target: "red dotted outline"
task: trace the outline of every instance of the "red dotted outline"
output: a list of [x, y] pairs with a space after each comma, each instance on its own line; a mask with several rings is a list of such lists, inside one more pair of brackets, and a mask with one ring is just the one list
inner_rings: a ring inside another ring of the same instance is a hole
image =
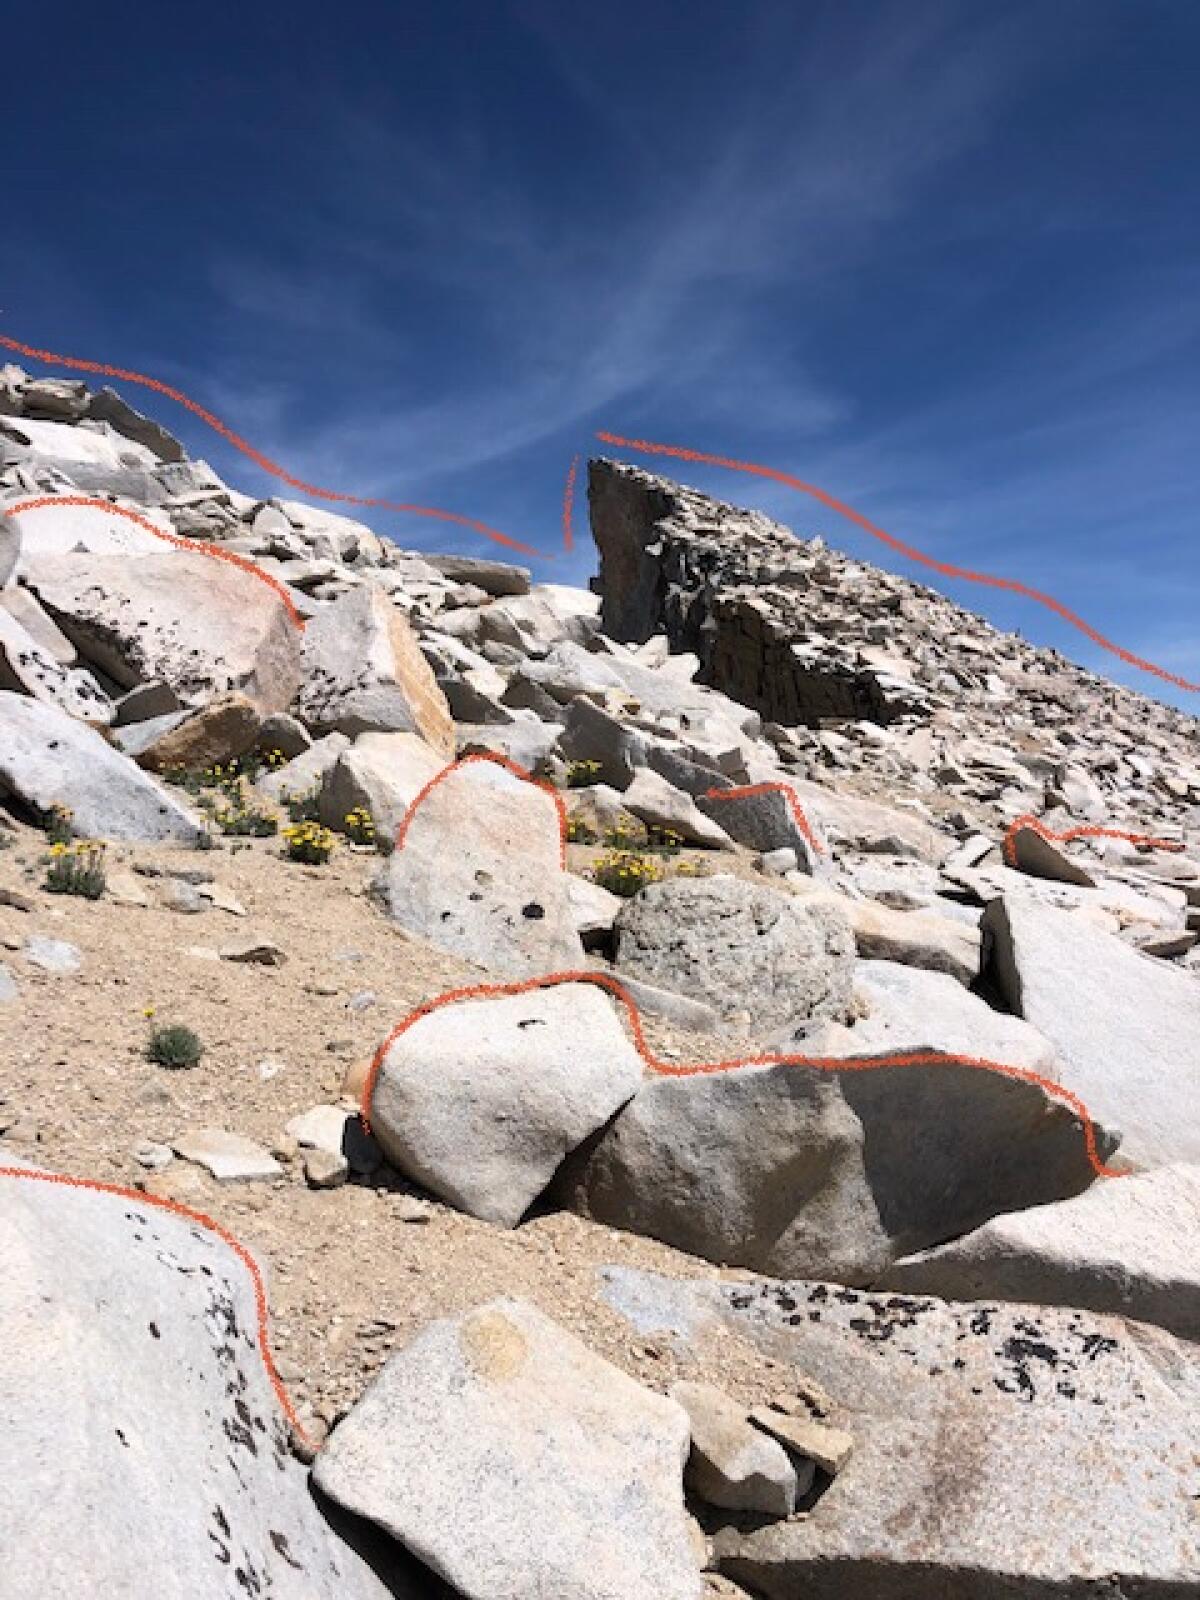
[[1011, 823], [1003, 841], [1002, 849], [1006, 864], [1016, 869], [1017, 861], [1016, 849], [1018, 833], [1026, 828], [1048, 842], [1068, 842], [1077, 838], [1098, 837], [1120, 840], [1139, 846], [1177, 853], [1185, 849], [1181, 843], [1159, 839], [1152, 836], [1131, 833], [1090, 825], [1079, 825], [1057, 832], [1050, 829], [1036, 815], [1024, 814]]

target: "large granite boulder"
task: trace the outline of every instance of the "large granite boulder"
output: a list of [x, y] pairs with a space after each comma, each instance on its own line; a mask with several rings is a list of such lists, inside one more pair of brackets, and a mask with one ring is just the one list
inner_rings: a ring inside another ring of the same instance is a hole
[[725, 874], [701, 879], [672, 879], [648, 886], [632, 899], [617, 920], [619, 966], [657, 985], [688, 995], [701, 995], [724, 1012], [750, 1011], [757, 1026], [814, 1026], [824, 1021], [844, 1019], [848, 1012], [853, 964], [853, 939], [846, 919], [835, 906], [806, 902], [781, 891]]
[[[597, 1143], [569, 1164], [563, 1176], [563, 1197], [594, 1220], [651, 1236], [702, 1258], [783, 1277], [801, 1275], [854, 1284], [870, 1284], [894, 1259], [963, 1233], [1000, 1212], [1079, 1194], [1095, 1177], [1078, 1118], [1038, 1083], [935, 1056], [910, 1064], [846, 1064], [756, 1066], [650, 1077]], [[1100, 1155], [1111, 1154], [1116, 1141], [1101, 1127], [1096, 1134]]]
[[[155, 1595], [163, 1600], [229, 1600], [230, 1595], [271, 1595], [283, 1600], [382, 1600], [393, 1591], [333, 1532], [308, 1491], [305, 1472], [289, 1452], [288, 1429], [263, 1362], [253, 1287], [244, 1265], [215, 1234], [130, 1195], [99, 1193], [46, 1181], [0, 1150], [0, 1392], [5, 1468], [0, 1473], [0, 1524], [6, 1531], [0, 1592], [7, 1596]], [[417, 1600], [418, 1588], [397, 1591]]]
[[372, 1129], [393, 1165], [414, 1181], [475, 1216], [513, 1228], [549, 1183], [565, 1157], [613, 1116], [635, 1094], [644, 1073], [641, 1058], [624, 1033], [610, 999], [593, 985], [566, 984], [522, 994], [443, 1005], [423, 1016], [397, 1038], [384, 1056], [369, 1110]]
[[578, 968], [583, 959], [561, 863], [560, 820], [554, 797], [490, 760], [470, 760], [451, 769], [408, 814], [398, 847], [380, 875], [375, 888], [389, 916], [407, 931], [491, 972], [511, 977]]
[[413, 732], [445, 758], [453, 759], [456, 739], [449, 707], [403, 613], [377, 589], [359, 587], [324, 606], [307, 625], [304, 636], [303, 679], [293, 708], [297, 716], [316, 733], [340, 732], [352, 738], [364, 732]]
[[667, 1338], [692, 1357], [719, 1362], [732, 1340], [773, 1360], [802, 1396], [855, 1436], [854, 1456], [802, 1517], [751, 1529], [732, 1521], [714, 1534], [715, 1563], [723, 1574], [769, 1600], [1093, 1600], [1105, 1594], [1176, 1600], [1200, 1591], [1200, 1526], [1196, 1518], [1195, 1417], [1200, 1406], [1200, 1362], [1194, 1349], [1159, 1330], [1081, 1311], [983, 1302], [961, 1306], [899, 1293], [865, 1294], [817, 1283], [689, 1283], [628, 1271], [608, 1276], [604, 1297], [633, 1320], [640, 1334]]
[[133, 561], [114, 555], [40, 556], [30, 562], [23, 580], [87, 662], [126, 689], [151, 679], [167, 683], [186, 704], [199, 706], [234, 690], [246, 695], [261, 713], [287, 709], [300, 682], [300, 631], [278, 592], [246, 570], [195, 551], [162, 549], [162, 544]]
[[1200, 1340], [1200, 1167], [1165, 1167], [1097, 1183], [1076, 1198], [997, 1216], [963, 1238], [896, 1262], [882, 1274], [876, 1287], [962, 1300], [992, 1299], [1075, 1306], [1158, 1324], [1182, 1338]]

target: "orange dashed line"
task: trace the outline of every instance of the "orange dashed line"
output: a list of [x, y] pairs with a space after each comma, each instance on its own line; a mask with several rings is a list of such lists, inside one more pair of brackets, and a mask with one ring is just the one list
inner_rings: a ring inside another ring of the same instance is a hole
[[1114, 643], [1057, 600], [1018, 581], [982, 573], [937, 560], [893, 536], [853, 508], [823, 490], [779, 470], [756, 463], [736, 460], [681, 447], [628, 438], [601, 430], [596, 435], [601, 441], [624, 449], [721, 467], [778, 482], [813, 498], [849, 520], [899, 554], [943, 576], [971, 581], [988, 587], [1016, 593], [1051, 610], [1106, 651], [1133, 666], [1189, 692], [1200, 692], [1200, 685], [1174, 674]]
[[563, 506], [563, 529], [564, 549], [569, 552], [574, 549], [573, 520], [573, 506], [577, 471], [580, 458], [577, 454], [571, 461], [565, 482]]
[[93, 1191], [173, 1213], [212, 1232], [231, 1248], [247, 1268], [252, 1280], [256, 1309], [259, 1353], [269, 1380], [288, 1422], [298, 1439], [311, 1451], [314, 1443], [301, 1424], [271, 1355], [269, 1343], [269, 1313], [265, 1287], [260, 1270], [250, 1252], [222, 1225], [204, 1213], [177, 1201], [154, 1196], [116, 1184], [15, 1167], [0, 1166], [0, 1176]]
[[216, 416], [179, 390], [155, 378], [133, 371], [38, 349], [0, 334], [0, 346], [33, 360], [134, 383], [158, 393], [182, 405], [268, 474], [311, 497], [331, 502], [378, 509], [451, 522], [471, 529], [502, 545], [527, 555], [553, 559], [553, 553], [542, 552], [474, 518], [436, 508], [329, 490], [293, 475], [234, 432]]
[[43, 496], [0, 508], [0, 516], [11, 516], [44, 509], [60, 509], [66, 507], [92, 508], [126, 519], [163, 541], [185, 551], [197, 553], [226, 562], [269, 586], [282, 602], [293, 624], [302, 632], [306, 624], [285, 586], [249, 559], [218, 545], [192, 540], [165, 531], [137, 512], [95, 496]]
[[784, 795], [798, 829], [816, 854], [825, 853], [803, 810], [792, 786], [784, 781], [766, 781], [757, 784], [727, 788], [714, 788], [705, 792], [705, 798], [717, 801], [751, 797], [771, 792], [779, 792]]
[[1179, 853], [1185, 848], [1181, 843], [1163, 840], [1154, 837], [1089, 825], [1079, 825], [1057, 832], [1050, 829], [1038, 818], [1030, 814], [1019, 816], [1006, 832], [1002, 848], [1006, 863], [1011, 867], [1016, 867], [1016, 836], [1021, 829], [1028, 829], [1048, 842], [1068, 842], [1077, 838], [1096, 837], [1120, 840], [1139, 846]]
[[398, 1038], [425, 1016], [447, 1005], [470, 1000], [517, 995], [569, 983], [591, 983], [606, 990], [625, 1007], [635, 1046], [648, 1070], [660, 1076], [682, 1077], [708, 1075], [751, 1067], [786, 1065], [838, 1072], [921, 1066], [960, 1066], [997, 1073], [1012, 1079], [1037, 1084], [1049, 1095], [1067, 1105], [1080, 1121], [1088, 1161], [1098, 1176], [1117, 1179], [1128, 1174], [1106, 1166], [1099, 1156], [1094, 1124], [1084, 1103], [1067, 1088], [1033, 1071], [973, 1056], [923, 1051], [880, 1057], [825, 1058], [774, 1052], [713, 1062], [682, 1064], [663, 1061], [654, 1056], [646, 1040], [636, 1003], [618, 979], [590, 968], [549, 974], [505, 984], [481, 984], [454, 989], [416, 1007], [393, 1029], [376, 1052], [363, 1089], [359, 1115], [366, 1130], [370, 1132], [370, 1115], [375, 1087], [387, 1053]]

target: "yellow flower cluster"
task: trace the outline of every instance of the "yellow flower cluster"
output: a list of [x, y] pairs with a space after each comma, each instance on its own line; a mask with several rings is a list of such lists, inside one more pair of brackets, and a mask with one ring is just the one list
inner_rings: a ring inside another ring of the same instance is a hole
[[665, 874], [663, 864], [654, 858], [631, 851], [616, 849], [608, 852], [597, 859], [592, 868], [592, 877], [597, 884], [622, 897], [631, 897], [648, 884], [662, 880]]
[[601, 768], [600, 762], [591, 759], [570, 761], [567, 765], [567, 786], [571, 788], [585, 787], [594, 783]]
[[592, 844], [596, 842], [596, 834], [588, 824], [579, 816], [573, 816], [568, 818], [566, 826], [566, 837], [568, 842], [579, 844]]
[[48, 892], [75, 895], [83, 898], [95, 900], [100, 898], [106, 886], [104, 859], [106, 846], [103, 842], [90, 840], [72, 844], [57, 840], [48, 847], [50, 860], [43, 886]]
[[328, 861], [335, 844], [335, 836], [330, 830], [315, 822], [305, 821], [288, 827], [282, 830], [289, 857], [294, 860], [315, 864], [323, 864]]
[[345, 814], [344, 821], [347, 834], [354, 843], [362, 845], [374, 845], [377, 836], [373, 819], [368, 809], [364, 807], [357, 807]]

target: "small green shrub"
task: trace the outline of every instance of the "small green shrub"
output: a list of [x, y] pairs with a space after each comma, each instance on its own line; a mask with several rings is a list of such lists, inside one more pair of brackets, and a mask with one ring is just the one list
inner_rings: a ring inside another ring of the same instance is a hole
[[281, 800], [293, 825], [308, 822], [315, 823], [319, 821], [319, 789], [315, 786], [305, 791], [296, 793], [284, 789], [281, 795]]
[[154, 1030], [147, 1044], [146, 1055], [150, 1061], [169, 1069], [175, 1070], [195, 1067], [204, 1052], [202, 1042], [192, 1030], [183, 1025], [171, 1025]]
[[75, 895], [93, 901], [102, 898], [106, 885], [104, 858], [105, 845], [101, 842], [93, 841], [72, 845], [59, 840], [50, 846], [50, 861], [43, 887], [50, 893]]
[[578, 816], [572, 816], [567, 819], [566, 830], [566, 838], [569, 843], [584, 844], [593, 844], [597, 842], [597, 834], [584, 819]]
[[653, 824], [647, 824], [647, 848], [658, 854], [669, 856], [678, 855], [683, 842], [682, 836], [673, 830]]

